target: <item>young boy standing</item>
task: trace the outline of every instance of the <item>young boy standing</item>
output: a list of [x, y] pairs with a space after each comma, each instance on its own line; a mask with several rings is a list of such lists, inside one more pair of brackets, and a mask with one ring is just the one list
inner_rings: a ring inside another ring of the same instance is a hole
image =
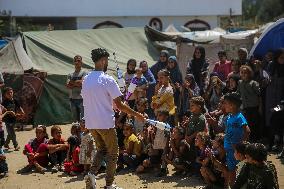
[[20, 148], [16, 139], [16, 134], [14, 128], [17, 118], [24, 115], [24, 112], [19, 103], [14, 98], [14, 93], [12, 88], [10, 87], [6, 87], [3, 91], [4, 99], [2, 103], [2, 104], [7, 111], [6, 115], [2, 118], [6, 125], [7, 135], [7, 137], [4, 146], [5, 148], [9, 149], [9, 145], [11, 139], [12, 141], [16, 152], [17, 151], [20, 149]]
[[224, 96], [224, 105], [225, 111], [229, 114], [225, 124], [226, 127], [225, 130], [224, 146], [226, 153], [226, 163], [228, 171], [228, 173], [226, 176], [226, 181], [228, 182], [229, 186], [232, 186], [235, 180], [236, 174], [236, 168], [238, 161], [235, 159], [234, 154], [234, 149], [235, 145], [247, 140], [249, 136], [250, 130], [249, 128], [246, 120], [240, 111], [240, 107], [242, 102], [239, 94], [234, 92], [233, 93], [229, 93]]

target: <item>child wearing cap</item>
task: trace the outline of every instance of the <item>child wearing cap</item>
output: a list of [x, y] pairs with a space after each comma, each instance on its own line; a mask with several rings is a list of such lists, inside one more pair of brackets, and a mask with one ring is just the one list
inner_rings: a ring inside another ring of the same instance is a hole
[[133, 121], [131, 120], [127, 120], [123, 127], [123, 133], [125, 137], [124, 142], [124, 148], [125, 149], [121, 150], [118, 160], [118, 170], [122, 168], [124, 168], [124, 164], [128, 166], [129, 168], [134, 169], [138, 166], [140, 162], [139, 162], [141, 154], [142, 154], [142, 145], [140, 141], [135, 134], [134, 131]]
[[249, 136], [250, 130], [247, 123], [246, 119], [240, 111], [240, 107], [242, 102], [239, 94], [234, 92], [233, 93], [229, 93], [224, 96], [224, 105], [225, 111], [229, 114], [225, 124], [225, 130], [224, 147], [226, 151], [226, 163], [228, 171], [228, 173], [225, 179], [229, 185], [230, 186], [232, 186], [235, 181], [236, 175], [237, 163], [239, 162], [235, 159], [234, 154], [234, 147], [238, 144], [242, 142], [247, 140]]

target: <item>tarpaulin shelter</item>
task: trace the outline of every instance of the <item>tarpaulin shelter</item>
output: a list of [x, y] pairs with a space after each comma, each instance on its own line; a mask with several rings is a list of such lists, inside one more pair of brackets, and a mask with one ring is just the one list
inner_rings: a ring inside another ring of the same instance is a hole
[[44, 72], [37, 70], [37, 66], [33, 64], [23, 48], [22, 40], [19, 36], [18, 38], [10, 40], [8, 44], [2, 49], [0, 51], [0, 69], [4, 77], [5, 85], [13, 88], [14, 90], [15, 98], [19, 101], [25, 112], [25, 118], [21, 121], [28, 122], [32, 122], [41, 94], [44, 80]]
[[38, 68], [48, 73], [44, 83], [42, 92], [37, 110], [34, 119], [34, 124], [57, 124], [70, 123], [71, 119], [71, 114], [69, 105], [68, 92], [67, 88], [65, 86], [68, 73], [74, 72], [73, 57], [80, 54], [83, 58], [83, 69], [90, 70], [94, 68], [94, 64], [91, 59], [91, 50], [99, 47], [106, 48], [111, 55], [109, 58], [109, 74], [115, 76], [115, 70], [116, 66], [112, 54], [114, 52], [116, 53], [119, 66], [125, 71], [128, 59], [133, 58], [138, 61], [145, 60], [149, 63], [149, 66], [153, 65], [159, 56], [159, 53], [151, 41], [146, 36], [143, 28], [106, 28], [108, 29], [85, 30], [71, 30], [31, 32], [23, 32], [23, 41], [28, 55], [31, 60]]
[[272, 50], [273, 51], [277, 49], [282, 48], [284, 47], [284, 18], [280, 19], [274, 23], [269, 25], [263, 32], [257, 41], [252, 48], [250, 52], [249, 56], [253, 56], [259, 59], [262, 59], [265, 55], [268, 50]]

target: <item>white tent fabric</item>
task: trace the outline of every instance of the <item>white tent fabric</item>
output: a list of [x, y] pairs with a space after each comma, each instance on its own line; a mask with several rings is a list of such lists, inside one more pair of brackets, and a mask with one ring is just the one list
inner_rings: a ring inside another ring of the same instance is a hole
[[37, 66], [33, 63], [26, 53], [26, 52], [23, 47], [22, 41], [20, 37], [17, 37], [17, 38], [10, 41], [5, 47], [1, 49], [0, 54], [0, 69], [2, 73], [4, 73], [23, 74], [25, 70], [28, 70], [32, 68], [39, 70]]
[[254, 30], [249, 30], [236, 32], [232, 33], [227, 33], [229, 34], [222, 35], [222, 38], [229, 39], [236, 39], [240, 40], [245, 39], [250, 36], [255, 34], [259, 31], [256, 29]]
[[225, 34], [226, 33], [211, 30], [207, 30], [205, 31], [201, 31], [189, 32], [185, 32], [181, 34], [181, 37], [190, 39], [191, 40], [196, 41], [202, 43], [210, 42], [218, 40], [220, 37], [221, 36]]

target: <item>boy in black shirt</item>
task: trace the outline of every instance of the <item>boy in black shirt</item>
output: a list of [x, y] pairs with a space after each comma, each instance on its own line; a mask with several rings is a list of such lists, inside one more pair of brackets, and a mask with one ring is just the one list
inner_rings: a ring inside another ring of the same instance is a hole
[[9, 149], [9, 145], [11, 139], [12, 141], [16, 152], [17, 151], [20, 149], [20, 148], [16, 139], [16, 134], [14, 130], [14, 128], [17, 118], [18, 118], [24, 115], [24, 111], [23, 110], [19, 104], [13, 97], [14, 96], [13, 89], [10, 87], [6, 87], [5, 89], [4, 87], [3, 94], [4, 99], [2, 103], [2, 104], [5, 108], [7, 112], [5, 116], [4, 115], [3, 120], [5, 123], [6, 124], [7, 136], [4, 146], [5, 148]]

